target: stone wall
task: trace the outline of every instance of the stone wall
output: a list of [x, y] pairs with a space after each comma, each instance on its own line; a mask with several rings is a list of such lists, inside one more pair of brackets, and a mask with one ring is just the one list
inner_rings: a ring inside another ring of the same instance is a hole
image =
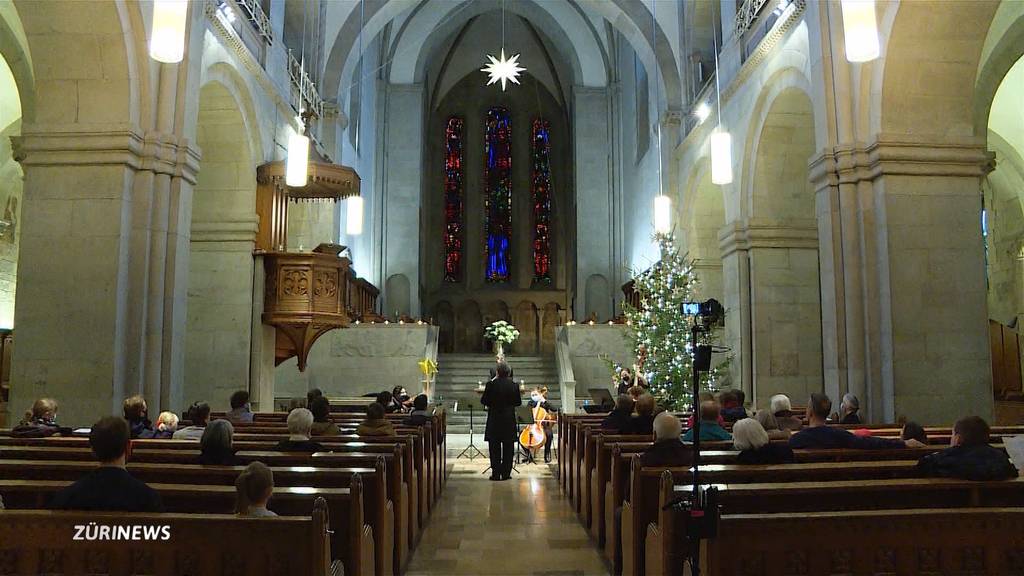
[[417, 363], [424, 358], [430, 332], [437, 329], [428, 325], [372, 324], [360, 324], [326, 333], [314, 345], [309, 356], [307, 370], [303, 373], [299, 372], [294, 358], [279, 365], [275, 371], [275, 397], [289, 396], [304, 397], [307, 390], [318, 387], [327, 395], [356, 396], [392, 388], [397, 385], [404, 385], [412, 396], [421, 391], [421, 374]]
[[617, 363], [628, 365], [633, 363], [632, 347], [626, 336], [626, 326], [620, 325], [596, 324], [592, 326], [584, 324], [556, 328], [559, 333], [555, 340], [563, 342], [563, 333], [568, 344], [568, 350], [575, 379], [576, 398], [581, 400], [589, 398], [588, 389], [604, 387], [611, 390], [611, 374], [604, 356]]

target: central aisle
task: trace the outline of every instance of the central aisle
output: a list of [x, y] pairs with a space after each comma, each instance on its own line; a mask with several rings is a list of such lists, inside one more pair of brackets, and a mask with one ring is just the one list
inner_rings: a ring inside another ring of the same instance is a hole
[[454, 459], [454, 452], [449, 459], [455, 466], [437, 507], [432, 513], [408, 570], [409, 576], [462, 574], [493, 575], [604, 575], [609, 574], [599, 553], [573, 512], [567, 500], [559, 493], [558, 484], [547, 464], [519, 466], [520, 473], [513, 473], [512, 480], [492, 483], [482, 471], [489, 465], [488, 458]]

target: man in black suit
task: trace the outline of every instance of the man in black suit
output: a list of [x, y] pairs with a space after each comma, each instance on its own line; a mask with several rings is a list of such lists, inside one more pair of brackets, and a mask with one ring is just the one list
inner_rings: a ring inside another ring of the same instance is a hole
[[70, 510], [140, 512], [162, 512], [162, 502], [157, 492], [130, 474], [125, 468], [131, 445], [129, 423], [121, 417], [109, 416], [101, 419], [92, 427], [89, 438], [91, 448], [100, 465], [97, 469], [55, 494], [51, 502], [51, 508]]
[[[497, 376], [497, 366], [502, 363], [506, 363], [505, 356], [503, 353], [496, 355], [495, 365], [490, 368], [489, 371], [490, 380], [494, 380]], [[509, 371], [508, 378], [514, 378], [514, 372], [509, 366]]]
[[517, 431], [515, 407], [523, 405], [519, 388], [511, 378], [511, 370], [506, 362], [498, 362], [496, 369], [496, 377], [487, 383], [481, 398], [481, 404], [487, 407], [488, 413], [485, 431], [485, 439], [488, 443], [492, 471], [491, 480], [508, 480], [511, 474]]

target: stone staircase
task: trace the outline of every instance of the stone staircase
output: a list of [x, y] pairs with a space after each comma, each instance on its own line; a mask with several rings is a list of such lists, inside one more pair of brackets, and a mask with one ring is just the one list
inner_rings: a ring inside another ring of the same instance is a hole
[[[443, 403], [449, 409], [448, 432], [454, 434], [469, 434], [469, 415], [468, 402], [474, 405], [474, 431], [481, 436], [477, 441], [482, 440], [486, 415], [479, 404], [480, 396], [475, 390], [481, 382], [486, 382], [489, 377], [489, 370], [494, 364], [494, 356], [489, 354], [443, 354], [438, 357], [438, 369], [434, 390], [435, 399]], [[560, 408], [560, 393], [554, 357], [509, 355], [507, 360], [513, 370], [515, 382], [525, 381], [526, 390], [523, 395], [524, 404], [529, 400], [529, 391], [536, 386], [543, 385], [548, 387], [548, 401]], [[459, 412], [451, 412], [455, 401], [459, 402]]]

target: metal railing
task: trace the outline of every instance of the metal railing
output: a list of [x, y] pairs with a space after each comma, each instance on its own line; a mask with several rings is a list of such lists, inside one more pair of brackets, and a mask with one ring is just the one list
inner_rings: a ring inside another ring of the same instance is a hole
[[295, 59], [293, 54], [289, 49], [288, 56], [288, 69], [291, 86], [292, 104], [298, 111], [309, 110], [315, 113], [318, 118], [323, 118], [324, 102], [320, 95], [316, 86], [305, 69], [303, 63]]
[[271, 25], [269, 18], [264, 11], [259, 0], [228, 0], [240, 7], [255, 30], [268, 44], [273, 44], [273, 37]]
[[741, 37], [755, 22], [762, 9], [772, 0], [743, 0], [737, 8], [734, 31], [737, 37]]

